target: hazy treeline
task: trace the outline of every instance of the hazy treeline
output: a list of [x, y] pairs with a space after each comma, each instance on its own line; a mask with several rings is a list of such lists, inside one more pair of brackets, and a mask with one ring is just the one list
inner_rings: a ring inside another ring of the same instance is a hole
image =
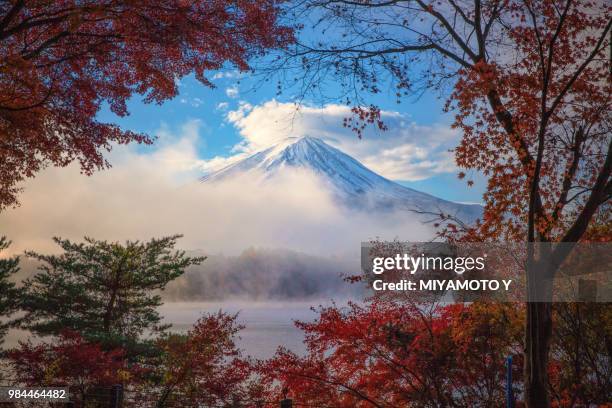
[[[359, 260], [343, 258], [324, 258], [282, 249], [259, 249], [249, 248], [237, 256], [211, 255], [201, 265], [188, 267], [184, 274], [169, 284], [163, 295], [167, 301], [176, 301], [217, 300], [230, 298], [295, 300], [299, 299], [318, 298], [323, 296], [337, 298], [359, 293], [359, 285], [347, 285], [342, 276], [353, 275], [359, 271]], [[203, 254], [198, 251], [188, 253], [194, 256]]]

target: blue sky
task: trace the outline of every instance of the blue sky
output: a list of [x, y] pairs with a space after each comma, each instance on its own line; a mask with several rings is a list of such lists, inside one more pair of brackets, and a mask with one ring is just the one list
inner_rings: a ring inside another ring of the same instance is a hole
[[[268, 111], [293, 101], [289, 91], [276, 95], [276, 83], [264, 82], [260, 79], [229, 70], [208, 73], [217, 87], [210, 88], [203, 85], [191, 76], [179, 80], [179, 96], [160, 104], [144, 104], [140, 96], [133, 97], [128, 104], [129, 115], [121, 119], [105, 108], [98, 114], [101, 121], [115, 123], [125, 129], [156, 135], [162, 133], [166, 135], [177, 134], [186, 123], [197, 124], [197, 139], [194, 144], [197, 155], [203, 162], [216, 158], [230, 158], [236, 154], [236, 146], [241, 143], [249, 145], [242, 153], [262, 147], [267, 141], [259, 139], [259, 144], [254, 144], [250, 134], [254, 127], [246, 124], [249, 113], [266, 104]], [[456, 178], [456, 169], [448, 170], [448, 165], [416, 176], [412, 170], [402, 171], [402, 156], [393, 157], [393, 171], [387, 171], [384, 165], [378, 166], [377, 154], [388, 157], [392, 149], [401, 150], [403, 140], [398, 137], [395, 144], [394, 134], [398, 131], [394, 121], [389, 123], [390, 128], [386, 135], [369, 128], [364, 135], [365, 142], [358, 140], [356, 136], [348, 134], [341, 129], [341, 117], [333, 116], [326, 121], [332, 141], [334, 132], [342, 132], [343, 144], [337, 147], [352, 155], [382, 175], [408, 186], [449, 200], [465, 202], [480, 202], [483, 189], [482, 181], [477, 179], [475, 187], [470, 188]], [[448, 131], [452, 117], [442, 111], [443, 102], [433, 92], [424, 94], [419, 98], [405, 99], [399, 106], [392, 95], [383, 93], [368, 101], [378, 104], [382, 109], [398, 115], [418, 128], [418, 135], [410, 137], [412, 149], [404, 150], [410, 152], [421, 144], [425, 146], [432, 137], [430, 131]], [[454, 139], [436, 147], [438, 156], [456, 144], [457, 135]], [[385, 150], [379, 152], [377, 141], [380, 137], [385, 139]], [[324, 108], [321, 104], [311, 100], [304, 103], [312, 108]], [[143, 154], [154, 153], [156, 146], [141, 149]], [[315, 121], [317, 113], [323, 115], [327, 112], [313, 110], [311, 120]], [[283, 136], [283, 130], [276, 129], [270, 132]], [[422, 154], [434, 156], [425, 147]], [[270, 106], [270, 101], [275, 101], [277, 105]], [[285, 136], [295, 136], [300, 134], [288, 134]], [[368, 147], [371, 154], [364, 152]], [[321, 134], [309, 134], [317, 137]]]
[[[350, 114], [349, 107], [306, 100], [297, 114], [289, 94], [277, 96], [273, 85], [261, 86], [250, 77], [239, 78], [232, 70], [208, 75], [217, 86], [211, 90], [190, 77], [181, 79], [178, 96], [160, 105], [142, 103], [141, 98], [135, 96], [128, 105], [130, 115], [120, 119], [106, 109], [99, 113], [99, 120], [118, 124], [125, 129], [157, 135], [158, 139], [153, 146], [121, 146], [106, 155], [113, 167], [84, 178], [77, 165], [60, 168], [49, 167], [25, 183], [21, 207], [4, 212], [0, 218], [6, 234], [14, 240], [12, 250], [18, 253], [24, 250], [56, 251], [50, 236], [60, 236], [76, 240], [86, 235], [108, 240], [139, 239], [182, 233], [181, 247], [185, 249], [205, 249], [211, 253], [238, 253], [251, 246], [292, 249], [314, 254], [352, 253], [362, 242], [377, 239], [416, 241], [432, 239], [434, 235], [431, 225], [425, 225], [404, 212], [390, 213], [349, 212], [337, 207], [323, 184], [304, 174], [290, 174], [264, 187], [234, 179], [220, 186], [199, 184], [196, 179], [204, 173], [291, 136], [307, 135], [321, 138], [385, 177], [445, 199], [462, 202], [481, 202], [482, 187], [470, 188], [457, 179], [452, 150], [461, 136], [449, 126], [452, 118], [442, 113], [441, 102], [432, 94], [397, 105], [392, 97], [382, 94], [372, 101], [384, 108], [383, 117], [390, 130], [385, 132], [368, 129], [361, 140], [342, 126], [342, 120]], [[246, 92], [255, 86], [258, 92]]]

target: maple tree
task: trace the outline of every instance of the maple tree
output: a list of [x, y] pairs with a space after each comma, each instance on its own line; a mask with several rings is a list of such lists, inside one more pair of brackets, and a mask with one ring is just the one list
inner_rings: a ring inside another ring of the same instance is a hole
[[13, 0], [0, 2], [0, 209], [16, 204], [20, 182], [48, 165], [65, 166], [76, 159], [84, 174], [109, 166], [102, 154], [116, 144], [153, 142], [149, 136], [121, 129], [116, 125], [98, 122], [96, 115], [105, 103], [115, 115], [127, 115], [126, 102], [134, 93], [144, 95], [144, 102], [159, 102], [177, 95], [177, 79], [192, 73], [205, 85], [212, 86], [206, 77], [206, 71], [220, 68], [229, 63], [241, 70], [248, 70], [248, 59], [270, 48], [281, 47], [292, 41], [292, 29], [279, 24], [279, 0], [150, 0], [146, 1], [102, 0], [70, 1]]
[[243, 328], [236, 323], [236, 316], [220, 312], [201, 317], [186, 334], [171, 333], [157, 340], [161, 352], [159, 357], [147, 362], [152, 368], [148, 376], [149, 380], [133, 392], [132, 398], [136, 406], [178, 407], [189, 406], [233, 406], [250, 407], [260, 406], [265, 397], [265, 391], [252, 376], [253, 371], [251, 363], [243, 358], [235, 343], [236, 334]]
[[135, 380], [136, 367], [129, 368], [126, 364], [124, 350], [118, 349], [105, 350], [98, 344], [86, 342], [76, 331], [64, 330], [53, 343], [32, 344], [31, 342], [20, 342], [19, 347], [8, 352], [8, 359], [15, 374], [14, 380], [20, 385], [36, 387], [69, 387], [72, 401], [79, 407], [83, 406], [83, 397], [97, 387], [108, 386]]
[[[345, 307], [333, 306], [318, 309], [318, 318], [311, 322], [297, 322], [297, 326], [304, 331], [307, 349], [305, 355], [299, 355], [281, 347], [273, 358], [261, 363], [259, 369], [272, 394], [280, 396], [287, 392], [298, 404], [333, 408], [366, 407], [505, 407], [505, 363], [507, 355], [514, 355], [512, 387], [518, 406], [523, 406], [524, 378], [521, 368], [523, 341], [524, 305], [517, 303], [499, 303], [477, 302], [469, 304], [440, 305], [435, 303], [412, 303], [375, 297], [362, 304], [350, 304]], [[605, 407], [612, 397], [610, 383], [612, 333], [610, 329], [611, 307], [606, 304], [583, 304], [559, 303], [555, 308], [556, 331], [552, 342], [553, 358], [549, 367], [553, 407]]]
[[58, 238], [53, 239], [64, 252], [59, 255], [43, 255], [29, 251], [27, 255], [41, 262], [38, 273], [24, 281], [24, 294], [20, 307], [25, 313], [20, 326], [40, 335], [56, 335], [67, 329], [76, 331], [88, 341], [101, 343], [107, 348], [122, 346], [131, 358], [142, 354], [155, 353], [155, 348], [151, 341], [142, 338], [146, 331], [149, 335], [163, 333], [169, 326], [162, 324], [157, 308], [162, 302], [159, 292], [170, 281], [181, 275], [188, 266], [200, 264], [206, 258], [185, 256], [185, 252], [173, 249], [180, 234], [144, 242], [128, 241], [124, 244], [86, 238], [84, 243], [76, 243]]
[[[307, 0], [295, 8], [295, 16], [312, 16], [311, 42], [300, 42], [286, 54], [280, 56], [272, 70], [296, 66], [290, 63], [298, 60], [303, 73], [297, 80], [302, 89], [312, 89], [320, 96], [338, 88], [325, 86], [325, 80], [331, 79], [341, 85], [340, 100], [354, 106], [355, 117], [344, 122], [361, 136], [368, 123], [385, 129], [381, 108], [367, 104], [366, 95], [380, 93], [388, 83], [399, 100], [408, 95], [433, 88], [448, 97], [446, 109], [455, 113], [454, 127], [461, 131], [462, 138], [455, 151], [456, 163], [465, 170], [458, 174], [471, 186], [474, 173], [484, 175], [488, 179], [482, 219], [475, 226], [467, 226], [447, 214], [437, 214], [442, 220], [441, 235], [450, 239], [475, 242], [504, 240], [532, 243], [573, 243], [591, 239], [610, 241], [612, 182], [612, 135], [610, 63], [608, 53], [612, 20], [612, 7], [608, 2], [565, 0], [457, 0], [439, 1], [417, 0]], [[549, 407], [548, 359], [552, 334], [552, 304], [547, 302], [528, 302], [526, 309], [525, 340], [526, 403], [529, 408]], [[528, 245], [526, 272], [528, 283], [544, 276], [555, 276], [556, 268], [570, 252], [571, 245]], [[545, 294], [551, 289], [545, 285], [534, 285]]]
[[102, 343], [87, 341], [80, 333], [70, 330], [63, 330], [49, 342], [34, 344], [30, 342], [20, 342], [19, 347], [8, 351], [7, 358], [14, 373], [13, 382], [26, 386], [44, 386], [69, 387], [72, 400], [77, 406], [89, 406], [84, 402], [93, 398], [106, 399], [110, 387], [120, 383], [123, 387], [125, 405], [137, 407], [232, 406], [238, 403], [245, 408], [263, 406], [268, 391], [254, 376], [253, 364], [242, 356], [235, 343], [236, 334], [243, 328], [236, 323], [236, 316], [219, 312], [201, 317], [186, 334], [166, 333], [155, 338], [159, 355], [142, 358], [136, 363], [132, 361], [122, 347], [110, 348]]
[[[376, 300], [364, 305], [350, 304], [344, 309], [335, 306], [320, 309], [318, 318], [313, 323], [301, 322], [296, 323], [305, 333], [307, 352], [305, 356], [299, 356], [285, 349], [279, 350], [274, 358], [264, 363], [262, 371], [270, 381], [277, 380], [300, 404], [330, 407], [399, 407], [404, 406], [427, 407], [456, 407], [503, 406], [504, 398], [505, 355], [519, 352], [521, 332], [520, 310], [513, 305], [494, 304], [452, 305], [447, 306], [385, 302]], [[521, 372], [516, 372], [518, 380]]]

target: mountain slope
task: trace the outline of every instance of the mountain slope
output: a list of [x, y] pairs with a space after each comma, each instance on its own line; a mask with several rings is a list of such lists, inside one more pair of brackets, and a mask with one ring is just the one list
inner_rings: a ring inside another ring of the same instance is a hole
[[256, 175], [268, 179], [287, 168], [299, 168], [314, 171], [331, 189], [338, 202], [353, 209], [372, 210], [410, 210], [451, 214], [469, 222], [481, 215], [482, 206], [461, 204], [448, 201], [402, 186], [375, 173], [350, 156], [331, 146], [320, 139], [312, 137], [302, 137], [300, 138], [289, 138], [276, 145], [252, 155], [244, 159], [201, 178], [202, 182], [217, 182], [248, 174]]

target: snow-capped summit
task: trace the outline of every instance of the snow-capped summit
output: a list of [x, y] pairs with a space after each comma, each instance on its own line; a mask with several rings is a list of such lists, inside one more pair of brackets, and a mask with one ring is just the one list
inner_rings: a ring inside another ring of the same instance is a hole
[[461, 204], [443, 200], [401, 185], [385, 178], [367, 168], [355, 159], [315, 137], [306, 136], [298, 138], [288, 138], [275, 145], [201, 178], [201, 182], [217, 182], [251, 173], [263, 175], [266, 180], [287, 168], [299, 168], [312, 171], [330, 186], [336, 198], [344, 205], [357, 209], [372, 210], [399, 209], [435, 212], [442, 212], [456, 216], [468, 222], [477, 218], [482, 212], [482, 206]]

